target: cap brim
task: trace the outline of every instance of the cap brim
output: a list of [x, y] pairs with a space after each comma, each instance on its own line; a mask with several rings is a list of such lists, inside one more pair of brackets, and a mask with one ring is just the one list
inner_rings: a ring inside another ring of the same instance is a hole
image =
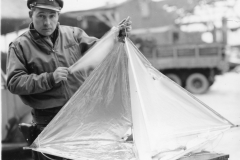
[[34, 7], [46, 9], [57, 11], [58, 11], [58, 12], [62, 10], [51, 6], [43, 5], [38, 5]]

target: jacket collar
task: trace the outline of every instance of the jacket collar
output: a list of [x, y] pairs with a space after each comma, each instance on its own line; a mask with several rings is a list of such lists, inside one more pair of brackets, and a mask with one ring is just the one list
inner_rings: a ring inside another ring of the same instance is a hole
[[[30, 33], [35, 40], [37, 40], [42, 38], [45, 36], [43, 36], [37, 32], [37, 31], [34, 27], [33, 23], [30, 23], [29, 28]], [[55, 36], [54, 37], [55, 40], [59, 34], [59, 26], [60, 24], [59, 21], [55, 30], [51, 36]]]

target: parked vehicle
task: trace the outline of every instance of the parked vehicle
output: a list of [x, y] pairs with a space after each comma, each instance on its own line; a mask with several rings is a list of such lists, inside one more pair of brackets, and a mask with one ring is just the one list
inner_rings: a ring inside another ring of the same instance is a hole
[[228, 70], [228, 64], [227, 59], [225, 55], [225, 46], [222, 44], [212, 43], [214, 44], [206, 44], [196, 45], [192, 44], [184, 45], [167, 45], [163, 46], [159, 45], [156, 47], [155, 51], [144, 53], [147, 58], [152, 64], [153, 66], [174, 81], [183, 87], [184, 87], [189, 91], [195, 94], [200, 94], [205, 93], [214, 82], [215, 76], [223, 73]]

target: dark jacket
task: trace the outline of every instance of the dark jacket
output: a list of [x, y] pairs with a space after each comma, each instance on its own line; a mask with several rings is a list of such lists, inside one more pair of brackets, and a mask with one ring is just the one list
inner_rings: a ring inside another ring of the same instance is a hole
[[69, 74], [68, 81], [62, 81], [57, 84], [54, 83], [53, 72], [59, 67], [69, 67], [77, 61], [97, 40], [95, 37], [90, 37], [82, 30], [76, 27], [62, 26], [58, 25], [56, 31], [56, 40], [54, 46], [51, 40], [40, 36], [36, 30], [30, 27], [30, 30], [18, 37], [15, 41], [10, 44], [8, 56], [7, 73], [8, 74], [7, 83], [8, 88], [13, 94], [18, 94], [26, 105], [36, 109], [43, 109], [63, 106], [81, 85], [84, 81], [85, 77], [80, 71], [73, 74]]

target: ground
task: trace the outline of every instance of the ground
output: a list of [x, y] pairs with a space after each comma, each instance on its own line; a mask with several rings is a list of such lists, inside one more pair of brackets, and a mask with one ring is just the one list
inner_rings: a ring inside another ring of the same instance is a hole
[[[219, 113], [224, 117], [236, 125], [240, 125], [240, 72], [240, 68], [238, 68], [233, 71], [225, 73], [224, 75], [220, 75], [216, 77], [216, 82], [212, 85], [210, 89], [206, 94], [200, 95], [195, 95], [196, 97], [209, 106]], [[239, 160], [240, 158], [240, 126], [239, 127], [233, 128], [225, 132], [224, 133], [224, 134], [217, 138], [216, 142], [213, 144], [211, 150], [215, 152], [229, 154], [229, 160]]]

